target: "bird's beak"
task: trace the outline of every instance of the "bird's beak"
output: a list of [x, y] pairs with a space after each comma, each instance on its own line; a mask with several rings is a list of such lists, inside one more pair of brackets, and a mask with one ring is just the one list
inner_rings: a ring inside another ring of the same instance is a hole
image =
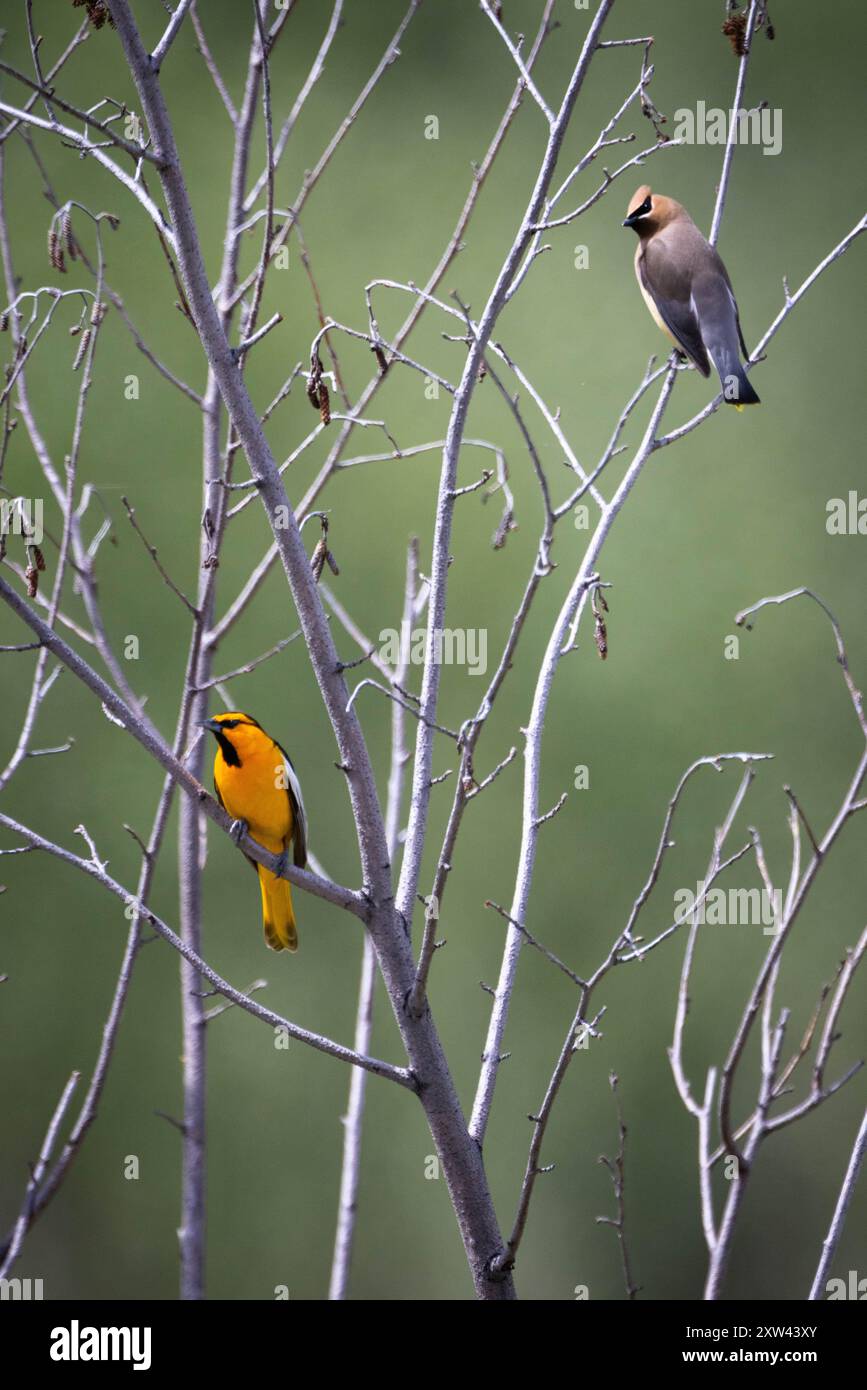
[[622, 223], [623, 228], [630, 227], [634, 227], [637, 219], [633, 215], [632, 217], [627, 217]]
[[215, 719], [207, 719], [202, 721], [198, 721], [198, 727], [208, 730], [215, 733], [219, 731], [220, 725]]

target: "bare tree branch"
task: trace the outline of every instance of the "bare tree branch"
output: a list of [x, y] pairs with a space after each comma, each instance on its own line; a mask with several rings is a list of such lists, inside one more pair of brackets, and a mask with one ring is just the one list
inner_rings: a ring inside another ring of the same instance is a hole
[[867, 1151], [867, 1110], [865, 1110], [843, 1181], [828, 1233], [823, 1243], [822, 1255], [808, 1297], [809, 1301], [820, 1301], [826, 1290], [828, 1277], [847, 1214]]

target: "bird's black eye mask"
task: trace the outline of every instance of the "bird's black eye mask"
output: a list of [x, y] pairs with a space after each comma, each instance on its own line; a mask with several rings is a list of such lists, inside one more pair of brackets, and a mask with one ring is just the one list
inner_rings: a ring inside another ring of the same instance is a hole
[[223, 731], [234, 729], [241, 726], [262, 728], [251, 716], [243, 719], [219, 719], [220, 729], [214, 732], [226, 763], [229, 767], [242, 767], [242, 762], [235, 746]]
[[637, 222], [642, 218], [650, 214], [652, 210], [652, 199], [649, 195], [640, 206], [632, 213], [625, 220], [622, 225], [626, 227], [634, 227]]

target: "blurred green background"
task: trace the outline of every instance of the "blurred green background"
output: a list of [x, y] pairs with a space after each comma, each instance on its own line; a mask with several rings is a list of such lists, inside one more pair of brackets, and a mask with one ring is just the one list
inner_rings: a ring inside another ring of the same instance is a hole
[[[821, 829], [835, 812], [858, 756], [859, 738], [823, 616], [805, 602], [763, 614], [734, 661], [723, 658], [735, 611], [763, 596], [806, 583], [832, 604], [848, 637], [855, 678], [865, 679], [864, 537], [827, 535], [826, 502], [863, 487], [864, 247], [859, 241], [787, 320], [754, 378], [764, 406], [741, 415], [726, 410], [648, 464], [604, 551], [602, 574], [610, 583], [609, 661], [599, 662], [588, 630], [557, 676], [545, 734], [541, 806], [571, 796], [542, 836], [527, 926], [576, 970], [587, 975], [607, 952], [648, 872], [667, 802], [684, 768], [698, 755], [735, 749], [769, 752], [730, 842], [759, 825], [776, 882], [788, 879], [787, 781]], [[542, 1154], [557, 1170], [539, 1181], [515, 1279], [523, 1298], [623, 1297], [616, 1236], [595, 1218], [614, 1211], [610, 1181], [597, 1155], [617, 1151], [617, 1117], [606, 1077], [616, 1070], [627, 1127], [627, 1221], [634, 1273], [647, 1298], [700, 1298], [704, 1272], [692, 1122], [679, 1105], [667, 1062], [683, 937], [605, 982], [603, 1037], [570, 1068]], [[384, 78], [307, 203], [301, 224], [327, 314], [364, 329], [364, 284], [378, 275], [423, 283], [440, 255], [515, 83], [510, 58], [479, 8], [457, 0], [425, 0]], [[214, 1298], [326, 1297], [349, 1072], [300, 1044], [277, 1052], [268, 1028], [232, 1009], [209, 1029], [208, 1292]], [[180, 1111], [178, 959], [161, 941], [143, 950], [98, 1120], [60, 1193], [29, 1236], [15, 1273], [43, 1279], [49, 1297], [176, 1297], [180, 1136], [156, 1111]], [[863, 5], [846, 0], [820, 23], [812, 0], [795, 0], [775, 13], [776, 41], [757, 36], [746, 98], [782, 112], [783, 152], [737, 149], [720, 243], [752, 345], [781, 308], [784, 274], [794, 289], [863, 211]], [[195, 592], [201, 509], [201, 423], [194, 407], [157, 376], [112, 312], [101, 333], [80, 465], [116, 524], [96, 569], [111, 641], [141, 640], [128, 677], [167, 736], [173, 730], [188, 640], [188, 614], [157, 578], [119, 503], [125, 492], [177, 583]], [[619, 227], [629, 195], [643, 179], [682, 201], [707, 231], [722, 159], [719, 146], [670, 148], [627, 176], [581, 221], [557, 231], [497, 329], [591, 468], [652, 353], [665, 349], [633, 282], [634, 235]], [[127, 931], [120, 905], [74, 871], [34, 854], [2, 862], [0, 1225], [11, 1225], [49, 1117], [72, 1067], [90, 1076]], [[444, 1182], [424, 1178], [431, 1142], [421, 1110], [405, 1092], [370, 1079], [352, 1296], [377, 1299], [466, 1298], [472, 1291]], [[122, 822], [147, 835], [162, 777], [67, 673], [42, 706], [35, 746], [76, 738], [71, 753], [26, 763], [2, 800], [9, 813], [78, 851], [83, 821], [117, 879], [134, 886], [139, 855]], [[863, 1075], [822, 1109], [767, 1143], [751, 1183], [725, 1289], [729, 1298], [804, 1298], [864, 1105]], [[261, 999], [301, 1024], [351, 1042], [361, 945], [358, 925], [323, 903], [296, 893], [302, 951], [290, 960], [265, 953], [254, 880], [227, 840], [209, 829], [204, 955], [236, 985], [267, 977]], [[496, 980], [504, 925], [483, 903], [511, 899], [520, 829], [521, 758], [468, 812], [445, 902], [431, 999], [466, 1107], [470, 1107], [491, 1003], [477, 982]], [[418, 533], [427, 572], [440, 458], [436, 453], [347, 471], [323, 495], [341, 575], [332, 585], [368, 634], [399, 623], [407, 537]], [[457, 504], [448, 625], [487, 629], [491, 670], [532, 562], [540, 521], [539, 495], [515, 424], [490, 380], [476, 390], [467, 434], [501, 442], [509, 460], [519, 526], [500, 552], [490, 548], [501, 502], [468, 495]], [[108, 276], [147, 341], [178, 374], [201, 389], [204, 363], [145, 215], [109, 176], [41, 134], [35, 143], [57, 193], [122, 217], [107, 243]], [[485, 1155], [501, 1223], [510, 1226], [536, 1110], [576, 1002], [570, 982], [529, 950], [523, 954]], [[305, 790], [314, 851], [339, 881], [358, 882], [355, 838], [331, 734], [300, 642], [229, 689], [291, 751]], [[606, 37], [655, 34], [653, 98], [662, 111], [731, 104], [737, 65], [721, 29], [723, 0], [618, 0]], [[787, 950], [777, 999], [791, 1008], [790, 1045], [800, 1038], [822, 986], [864, 926], [864, 824], [853, 821], [825, 867]], [[162, 72], [211, 277], [219, 266], [231, 153], [229, 125], [186, 25]], [[355, 0], [294, 133], [277, 180], [277, 204], [286, 206], [361, 89], [406, 9], [400, 0]], [[480, 312], [521, 216], [543, 152], [543, 118], [526, 98], [443, 286]], [[700, 939], [685, 1060], [696, 1087], [723, 1056], [767, 943], [758, 927], [708, 927]], [[483, 775], [521, 738], [540, 656], [587, 537], [565, 519], [517, 662], [478, 750]], [[262, 318], [279, 308], [285, 320], [251, 356], [247, 377], [262, 409], [309, 346], [318, 320], [294, 239], [287, 271], [272, 273]], [[647, 935], [669, 923], [674, 891], [699, 879], [738, 774], [732, 769], [695, 780], [675, 826], [676, 848], [643, 922]], [[50, 212], [35, 164], [17, 136], [6, 145], [13, 260], [25, 288], [57, 282], [44, 250]], [[69, 449], [78, 383], [64, 305], [30, 367], [30, 390], [56, 463]], [[594, 61], [559, 166], [565, 175], [638, 79], [640, 49], [617, 49]], [[449, 400], [428, 400], [419, 375], [395, 368], [370, 410], [404, 446], [443, 438]], [[331, 5], [298, 0], [271, 64], [276, 121], [289, 111], [327, 26]], [[217, 656], [218, 672], [257, 655], [298, 625], [285, 580], [275, 571]], [[68, 100], [89, 106], [105, 94], [135, 104], [115, 33], [93, 33], [58, 85]], [[262, 511], [253, 505], [231, 526], [220, 569], [217, 607], [222, 613], [271, 539]], [[249, 5], [209, 0], [202, 21], [237, 102], [251, 25]], [[564, 0], [535, 77], [556, 105], [590, 18]], [[2, 657], [3, 759], [17, 739], [35, 656]], [[452, 325], [428, 311], [407, 350], [456, 382], [464, 351], [441, 337]], [[863, 977], [852, 989], [828, 1075], [837, 1077], [867, 1049]], [[268, 426], [276, 457], [285, 457], [315, 421], [299, 389]], [[484, 681], [446, 667], [440, 718], [453, 727], [475, 710]], [[833, 1272], [867, 1271], [865, 1184], [851, 1210]], [[11, 440], [4, 481], [14, 494], [45, 495], [23, 425]], [[67, 42], [83, 12], [44, 2], [34, 7], [47, 65]], [[390, 709], [369, 690], [358, 701], [384, 796]], [[157, 874], [153, 908], [177, 925], [176, 815]], [[665, 422], [670, 429], [700, 409], [712, 388], [693, 373], [680, 376]], [[559, 501], [570, 484], [558, 449], [528, 402], [526, 415]], [[353, 399], [370, 377], [372, 358], [363, 343], [336, 340]], [[3, 59], [31, 71], [22, 5], [9, 9]], [[289, 498], [299, 499], [327, 453], [332, 429], [288, 473]], [[399, 1038], [380, 989], [373, 1052], [402, 1062]], [[453, 792], [449, 780], [434, 791], [426, 891]], [[509, 30], [535, 34], [541, 0], [506, 0]], [[377, 317], [386, 338], [403, 320], [409, 300], [381, 292]], [[166, 20], [158, 0], [138, 0], [134, 11], [151, 44]], [[379, 430], [357, 431], [349, 455], [387, 448]], [[652, 144], [652, 127], [631, 111], [619, 129]], [[487, 458], [465, 449], [460, 483], [475, 480]], [[565, 212], [598, 186], [597, 166], [576, 184]], [[21, 625], [2, 612], [0, 642], [23, 641]], [[744, 1114], [755, 1075], [752, 1048], [737, 1103]], [[438, 742], [435, 772], [455, 766], [453, 745]], [[748, 860], [725, 886], [759, 885]], [[576, 764], [590, 766], [590, 789], [571, 791]], [[637, 444], [652, 394], [624, 434]], [[248, 269], [260, 251], [259, 229], [244, 244]], [[127, 374], [140, 376], [140, 400], [124, 399]], [[140, 1180], [124, 1179], [124, 1158], [140, 1157]], [[628, 454], [600, 480], [609, 496]], [[3, 78], [4, 100], [21, 102], [21, 86]], [[427, 116], [439, 117], [439, 139], [425, 139]], [[577, 245], [589, 248], [589, 268], [574, 268]], [[640, 145], [609, 150], [611, 168]], [[83, 613], [68, 584], [64, 607]]]

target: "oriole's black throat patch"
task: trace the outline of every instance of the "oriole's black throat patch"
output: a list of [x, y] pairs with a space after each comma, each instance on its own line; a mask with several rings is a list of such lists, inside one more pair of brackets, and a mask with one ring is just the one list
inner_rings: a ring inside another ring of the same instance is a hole
[[241, 760], [235, 747], [225, 733], [221, 731], [216, 733], [216, 737], [224, 759], [228, 766], [240, 768], [242, 764]]

